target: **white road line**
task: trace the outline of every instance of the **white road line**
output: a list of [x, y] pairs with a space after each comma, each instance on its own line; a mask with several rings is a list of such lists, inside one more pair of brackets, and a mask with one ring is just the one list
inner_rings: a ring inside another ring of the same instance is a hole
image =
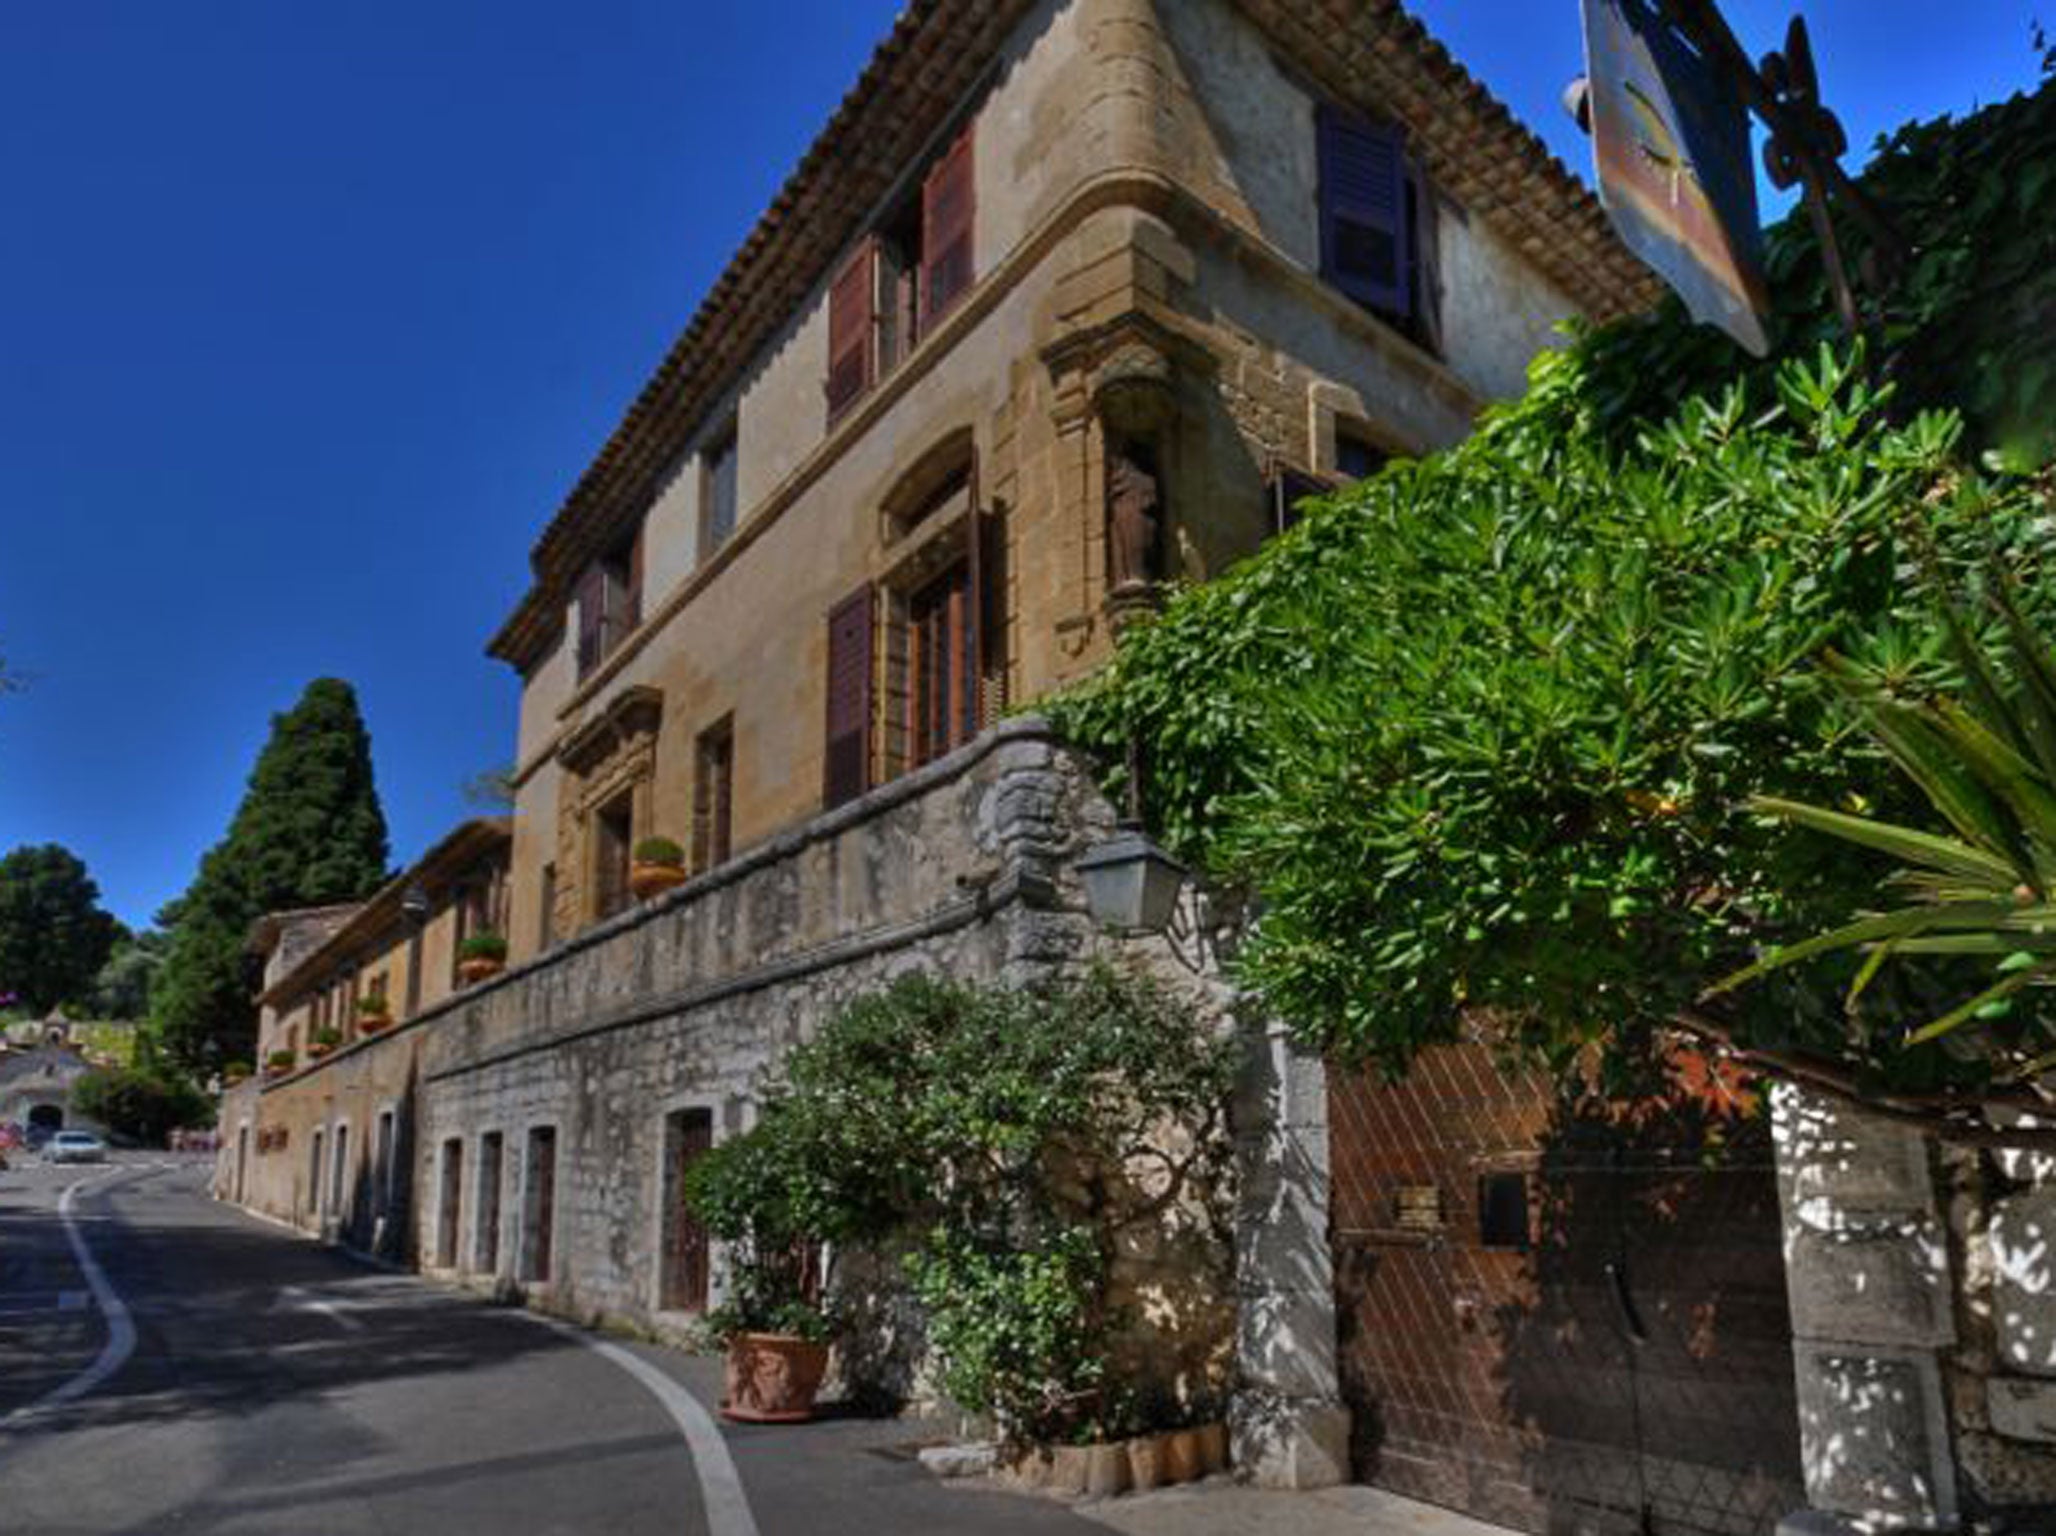
[[280, 1289], [279, 1298], [292, 1310], [317, 1313], [347, 1331], [362, 1332], [366, 1325], [334, 1303], [314, 1297], [298, 1286]]
[[71, 1212], [78, 1192], [99, 1180], [111, 1182], [123, 1176], [125, 1169], [81, 1179], [65, 1187], [57, 1208], [80, 1270], [107, 1322], [108, 1337], [97, 1358], [84, 1370], [39, 1399], [0, 1419], [0, 1432], [29, 1426], [42, 1414], [88, 1394], [120, 1369], [133, 1351], [137, 1337], [131, 1315], [96, 1260]]
[[636, 1378], [662, 1405], [679, 1428], [691, 1452], [702, 1491], [709, 1536], [759, 1536], [739, 1474], [717, 1425], [699, 1401], [664, 1373], [634, 1353], [542, 1314], [526, 1313], [528, 1317], [585, 1346]]

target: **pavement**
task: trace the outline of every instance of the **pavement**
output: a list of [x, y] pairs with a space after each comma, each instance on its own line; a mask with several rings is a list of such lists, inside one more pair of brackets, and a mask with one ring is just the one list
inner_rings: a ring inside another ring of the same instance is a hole
[[1361, 1487], [1294, 1496], [1213, 1483], [1112, 1500], [1067, 1503], [978, 1480], [937, 1481], [915, 1459], [938, 1436], [917, 1421], [828, 1416], [807, 1426], [732, 1426], [713, 1417], [721, 1378], [717, 1359], [594, 1335], [381, 1270], [212, 1202], [204, 1192], [210, 1157], [126, 1153], [102, 1169], [18, 1163], [0, 1177], [0, 1524], [7, 1536], [559, 1536], [810, 1536], [814, 1533], [972, 1532], [972, 1536], [1240, 1536], [1504, 1536], [1486, 1527]]

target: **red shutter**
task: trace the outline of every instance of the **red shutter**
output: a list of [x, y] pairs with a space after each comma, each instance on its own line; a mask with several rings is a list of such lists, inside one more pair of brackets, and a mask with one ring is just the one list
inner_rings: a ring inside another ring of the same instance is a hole
[[606, 573], [602, 565], [596, 563], [580, 578], [575, 596], [578, 611], [577, 646], [577, 670], [581, 679], [604, 658], [606, 644], [606, 618], [607, 586]]
[[868, 584], [838, 605], [828, 614], [827, 706], [824, 794], [825, 807], [832, 808], [859, 796], [869, 787], [870, 731], [873, 708], [873, 594]]
[[1323, 274], [1345, 293], [1363, 303], [1396, 315], [1410, 312], [1412, 243], [1407, 210], [1405, 159], [1400, 131], [1324, 108], [1317, 114]]
[[875, 376], [876, 241], [867, 239], [832, 281], [829, 298], [829, 369], [826, 390], [829, 417], [832, 422], [867, 390]]
[[923, 187], [923, 248], [921, 328], [925, 334], [972, 284], [975, 195], [972, 131], [969, 126], [929, 172]]

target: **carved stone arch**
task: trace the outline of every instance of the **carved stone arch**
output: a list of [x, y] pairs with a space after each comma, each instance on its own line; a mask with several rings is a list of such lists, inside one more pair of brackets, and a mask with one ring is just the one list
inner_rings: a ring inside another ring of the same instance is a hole
[[975, 480], [976, 446], [973, 428], [967, 424], [946, 432], [902, 471], [879, 502], [881, 517], [881, 542], [889, 546], [912, 533], [938, 511], [943, 511], [958, 494], [969, 497]]

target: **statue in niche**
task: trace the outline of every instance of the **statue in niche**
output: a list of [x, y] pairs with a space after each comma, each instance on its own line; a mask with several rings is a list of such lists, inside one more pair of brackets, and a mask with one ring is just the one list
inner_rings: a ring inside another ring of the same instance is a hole
[[1162, 526], [1161, 488], [1149, 450], [1132, 444], [1120, 444], [1109, 447], [1107, 493], [1110, 580], [1112, 594], [1129, 595], [1147, 591], [1160, 578], [1159, 545]]

